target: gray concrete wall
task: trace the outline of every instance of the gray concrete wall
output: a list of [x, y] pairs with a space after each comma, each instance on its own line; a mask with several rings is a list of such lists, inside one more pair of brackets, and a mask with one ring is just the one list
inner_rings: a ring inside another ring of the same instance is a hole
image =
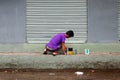
[[88, 0], [88, 42], [100, 43], [100, 42], [104, 43], [102, 42], [118, 42], [118, 10], [117, 5], [118, 7], [117, 0]]
[[[25, 32], [25, 0], [0, 0], [0, 52], [43, 52], [43, 51], [45, 44], [26, 44], [23, 42], [25, 42], [26, 37]], [[116, 42], [117, 38], [117, 34], [116, 36], [117, 30], [116, 24], [117, 22], [116, 18], [117, 16], [116, 12], [117, 8], [117, 0], [87, 0], [89, 1], [88, 4], [89, 11], [88, 16], [88, 31], [88, 37], [89, 41], [94, 42], [113, 42], [111, 41]], [[83, 53], [85, 48], [89, 48], [91, 52], [120, 52], [120, 47], [119, 43], [115, 43], [105, 44], [104, 43], [100, 44], [90, 44], [86, 43], [88, 44], [68, 44], [68, 48], [72, 46], [75, 50], [76, 48], [78, 52]], [[9, 44], [11, 43], [16, 43], [14, 44]], [[24, 43], [23, 45], [20, 43]], [[1, 44], [4, 43], [6, 44]], [[103, 18], [102, 16], [103, 14]], [[103, 19], [104, 21], [102, 21]], [[105, 21], [105, 23], [103, 22]]]
[[24, 43], [25, 41], [25, 0], [0, 0], [0, 43]]
[[[102, 42], [117, 42], [118, 40], [118, 13], [117, 4], [117, 0], [88, 0], [88, 42], [93, 42], [97, 43]], [[0, 43], [25, 43], [26, 38], [25, 25], [25, 0], [0, 0]]]
[[[104, 69], [120, 69], [120, 55], [110, 54], [104, 55], [100, 54], [106, 52], [104, 53], [110, 52], [108, 53], [115, 52], [120, 52], [120, 47], [119, 43], [112, 43], [110, 44], [67, 44], [68, 47], [72, 47], [75, 49], [77, 49], [78, 55], [67, 56], [63, 55], [54, 56], [48, 55], [47, 56], [41, 55], [43, 51], [45, 44], [0, 44], [0, 52], [7, 52], [12, 54], [10, 54], [2, 53], [0, 56], [0, 68], [16, 68], [21, 69], [26, 68], [45, 69], [67, 69], [71, 68], [80, 69], [85, 68]], [[25, 11], [24, 13], [25, 7], [25, 0], [0, 0], [0, 43], [16, 43], [20, 42], [24, 43], [25, 41]], [[90, 7], [88, 8], [95, 9], [95, 13], [94, 11], [92, 12], [96, 14], [95, 15], [94, 19], [93, 16], [94, 14], [91, 13], [93, 19], [90, 19], [92, 21], [89, 26], [91, 33], [89, 33], [93, 36], [87, 35], [92, 38], [90, 40], [90, 41], [94, 40], [93, 42], [101, 41], [104, 42], [114, 41], [116, 42], [116, 25], [115, 27], [116, 22], [114, 22], [116, 14], [117, 13], [112, 12], [114, 11], [116, 12], [116, 5], [113, 9], [114, 3], [112, 6], [112, 1], [115, 1], [113, 0], [87, 0], [90, 1], [95, 1], [92, 3], [94, 3], [92, 7]], [[92, 55], [84, 55], [84, 50], [85, 48], [90, 49], [90, 54]], [[32, 53], [25, 55], [27, 54], [21, 53], [23, 52], [37, 52], [35, 55], [31, 55]], [[96, 7], [96, 6], [99, 1], [103, 1], [98, 4], [101, 4], [105, 6], [103, 7], [101, 5], [98, 7]], [[105, 3], [102, 2], [111, 2], [106, 4], [108, 4], [108, 6], [107, 8]], [[19, 54], [15, 55], [14, 52], [20, 52]], [[101, 16], [102, 12], [104, 14], [102, 18]], [[95, 55], [98, 51], [99, 55]], [[108, 12], [112, 14], [107, 15]], [[109, 24], [112, 22], [113, 22], [113, 24]], [[103, 10], [102, 8], [104, 8], [104, 11], [101, 10]], [[95, 34], [92, 33], [96, 32], [95, 33]], [[105, 10], [108, 9], [107, 11]], [[100, 18], [102, 19], [97, 19]], [[103, 22], [106, 21], [105, 23]], [[91, 23], [93, 22], [94, 24]], [[98, 32], [101, 31], [100, 33]], [[112, 18], [113, 16], [113, 20]], [[107, 21], [108, 19], [108, 23]], [[94, 37], [95, 35], [95, 39]]]

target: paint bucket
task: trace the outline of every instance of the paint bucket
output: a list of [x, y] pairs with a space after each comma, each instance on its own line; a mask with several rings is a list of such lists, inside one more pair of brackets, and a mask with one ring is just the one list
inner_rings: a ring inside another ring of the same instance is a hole
[[67, 53], [69, 55], [73, 55], [73, 48], [68, 48]]

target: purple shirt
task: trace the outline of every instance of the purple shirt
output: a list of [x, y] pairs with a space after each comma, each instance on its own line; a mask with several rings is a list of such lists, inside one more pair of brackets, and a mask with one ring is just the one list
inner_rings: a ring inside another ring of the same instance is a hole
[[63, 41], [64, 43], [66, 38], [64, 33], [59, 33], [53, 37], [49, 42], [47, 45], [48, 47], [53, 49], [54, 50], [58, 49], [58, 45], [59, 47]]

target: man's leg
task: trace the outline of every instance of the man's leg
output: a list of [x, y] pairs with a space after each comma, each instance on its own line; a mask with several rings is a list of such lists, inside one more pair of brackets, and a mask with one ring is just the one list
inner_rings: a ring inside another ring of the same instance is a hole
[[54, 56], [55, 56], [59, 53], [55, 51], [51, 54]]
[[43, 54], [46, 55], [47, 53], [47, 48], [45, 47]]
[[53, 50], [50, 48], [46, 46], [43, 53], [45, 55], [47, 55], [48, 50], [49, 51], [53, 54], [51, 55], [56, 55], [57, 54], [55, 50]]
[[46, 46], [43, 53], [44, 55], [48, 55], [47, 54], [48, 51], [52, 52], [52, 55], [55, 56], [59, 53], [57, 51], [59, 48], [55, 50], [53, 50], [50, 48]]

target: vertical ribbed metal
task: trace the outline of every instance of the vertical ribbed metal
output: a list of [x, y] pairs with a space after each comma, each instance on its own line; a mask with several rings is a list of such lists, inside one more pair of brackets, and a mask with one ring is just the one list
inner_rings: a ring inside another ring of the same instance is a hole
[[69, 43], [84, 43], [87, 39], [87, 0], [27, 0], [26, 3], [26, 17], [27, 35], [27, 39], [28, 43], [45, 43], [49, 41], [53, 35], [54, 35], [60, 32], [65, 32], [69, 30], [73, 30], [75, 33], [75, 37], [73, 38], [68, 39], [66, 42]]

